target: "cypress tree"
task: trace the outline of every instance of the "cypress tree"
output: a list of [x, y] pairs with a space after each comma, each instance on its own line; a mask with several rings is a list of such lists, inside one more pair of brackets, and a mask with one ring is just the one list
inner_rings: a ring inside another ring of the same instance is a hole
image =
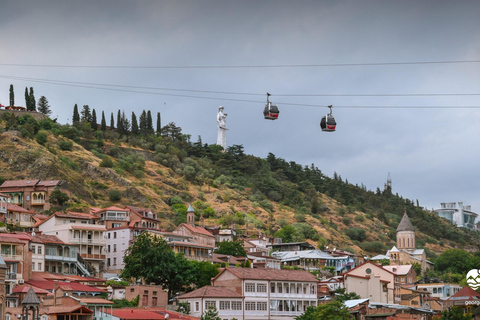
[[98, 129], [98, 125], [97, 120], [96, 113], [95, 109], [92, 109], [91, 124], [92, 129], [95, 131]]
[[74, 108], [72, 122], [73, 125], [78, 124], [80, 121], [80, 116], [78, 111], [78, 107], [76, 103], [74, 106]]
[[120, 110], [118, 110], [117, 117], [117, 130], [120, 134], [124, 133], [122, 132], [123, 126], [121, 122], [121, 114]]
[[137, 135], [138, 135], [139, 131], [138, 122], [137, 123], [137, 118], [134, 112], [132, 112], [131, 122], [131, 130], [132, 134]]
[[147, 134], [152, 134], [154, 133], [153, 126], [153, 121], [152, 117], [151, 112], [152, 111], [148, 110], [147, 115]]
[[30, 97], [28, 91], [28, 87], [26, 87], [25, 90], [25, 106], [27, 110], [30, 110]]
[[147, 134], [147, 115], [144, 109], [141, 115], [140, 114], [139, 122], [140, 134], [142, 134], [144, 136], [148, 135]]
[[114, 122], [114, 116], [112, 111], [111, 116], [110, 125], [110, 129], [113, 130], [115, 129]]
[[156, 132], [157, 136], [160, 136], [161, 134], [161, 119], [160, 112], [158, 112], [157, 115], [157, 125], [156, 125], [157, 127]]
[[29, 108], [28, 110], [35, 111], [36, 109], [36, 101], [35, 99], [33, 87], [30, 87], [29, 99], [30, 103]]
[[9, 94], [10, 106], [14, 106], [15, 102], [14, 95], [14, 91], [13, 84], [10, 85]]
[[105, 132], [106, 130], [106, 121], [104, 113], [104, 111], [102, 111], [101, 127], [101, 131]]

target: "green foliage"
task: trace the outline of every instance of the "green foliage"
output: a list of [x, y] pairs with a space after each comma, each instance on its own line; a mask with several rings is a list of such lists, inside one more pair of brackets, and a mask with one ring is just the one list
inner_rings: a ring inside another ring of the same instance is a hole
[[129, 301], [125, 299], [119, 299], [121, 300], [115, 299], [113, 299], [112, 302], [114, 303], [112, 307], [115, 308], [123, 308], [134, 307], [134, 308], [138, 307], [139, 299], [139, 295], [136, 295], [138, 296], [130, 301]]
[[338, 300], [333, 300], [331, 302], [317, 306], [316, 308], [312, 307], [308, 307], [306, 311], [300, 316], [295, 318], [297, 320], [316, 320], [320, 319], [325, 320], [340, 320], [353, 319], [348, 310], [342, 302]]
[[47, 142], [48, 138], [48, 136], [46, 132], [42, 130], [35, 135], [35, 139], [39, 144], [43, 145]]
[[296, 233], [296, 232], [295, 228], [291, 225], [285, 225], [285, 226], [276, 232], [275, 231], [274, 237], [281, 238], [283, 243], [289, 243], [294, 242], [293, 238]]
[[443, 311], [440, 320], [471, 320], [473, 319], [472, 315], [465, 313], [464, 312], [462, 307], [454, 307], [447, 310]]
[[190, 263], [192, 267], [193, 271], [192, 272], [197, 276], [192, 278], [192, 283], [196, 288], [200, 288], [204, 286], [211, 285], [211, 279], [215, 277], [219, 272], [218, 267], [207, 261], [201, 261], [191, 260]]
[[73, 161], [70, 157], [62, 156], [60, 156], [57, 158], [69, 167], [74, 170], [78, 170], [78, 164]]
[[172, 297], [172, 292], [176, 292], [184, 290], [191, 284], [197, 275], [193, 273], [192, 264], [181, 254], [175, 254], [165, 240], [159, 237], [153, 236], [145, 232], [136, 238], [136, 242], [127, 249], [124, 257], [125, 267], [122, 271], [121, 276], [124, 279], [138, 279], [142, 278], [147, 283], [152, 283], [159, 285], [168, 290], [169, 297]]
[[73, 141], [63, 140], [58, 143], [58, 144], [61, 150], [66, 151], [71, 151], [73, 146]]
[[435, 269], [441, 272], [447, 271], [448, 272], [460, 274], [467, 274], [469, 270], [478, 268], [480, 264], [480, 257], [479, 257], [461, 249], [448, 249], [443, 252], [436, 258], [435, 263]]
[[386, 251], [386, 247], [379, 241], [375, 241], [373, 242], [363, 242], [360, 246], [363, 250], [374, 253], [378, 253]]
[[335, 291], [335, 300], [342, 302], [342, 303], [348, 300], [358, 299], [362, 298], [359, 295], [354, 292], [349, 292], [347, 293], [345, 288], [340, 288], [336, 290]]
[[215, 249], [215, 253], [228, 255], [238, 257], [246, 257], [247, 255], [245, 251], [241, 242], [239, 241], [223, 241], [218, 244], [218, 247], [216, 251]]
[[215, 307], [211, 306], [204, 312], [204, 313], [200, 318], [200, 320], [220, 320], [222, 319], [218, 316], [218, 312]]
[[102, 157], [102, 160], [99, 165], [100, 167], [113, 168], [114, 164], [112, 160], [109, 156], [106, 155]]
[[345, 233], [350, 239], [360, 241], [364, 241], [366, 238], [366, 232], [364, 229], [358, 228], [350, 228], [346, 230], [345, 229]]
[[185, 314], [190, 314], [190, 304], [187, 302], [179, 302], [177, 307], [176, 312], [183, 312]]
[[57, 186], [51, 193], [49, 197], [51, 203], [56, 203], [61, 206], [65, 203], [70, 199], [68, 195], [60, 190]]
[[108, 192], [108, 197], [110, 200], [111, 201], [120, 201], [122, 197], [122, 192], [116, 189], [110, 189]]

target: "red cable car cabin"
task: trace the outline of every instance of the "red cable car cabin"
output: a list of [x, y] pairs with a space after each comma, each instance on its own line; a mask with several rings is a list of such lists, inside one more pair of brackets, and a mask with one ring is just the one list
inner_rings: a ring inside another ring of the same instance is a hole
[[330, 109], [330, 113], [321, 118], [320, 125], [322, 131], [330, 132], [334, 132], [336, 129], [336, 122], [333, 116], [332, 117], [332, 112], [331, 110], [332, 106], [329, 106]]
[[270, 120], [274, 120], [278, 119], [279, 114], [279, 110], [277, 106], [272, 104], [270, 103], [272, 102], [267, 102], [267, 103], [264, 110], [264, 118]]

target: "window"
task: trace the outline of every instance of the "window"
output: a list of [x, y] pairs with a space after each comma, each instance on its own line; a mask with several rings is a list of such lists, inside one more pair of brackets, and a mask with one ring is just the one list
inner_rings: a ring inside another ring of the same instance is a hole
[[205, 303], [205, 309], [207, 310], [211, 307], [215, 307], [216, 309], [216, 302], [214, 301], [210, 301], [206, 300]]
[[148, 290], [144, 290], [144, 295], [148, 295]]
[[257, 306], [256, 304], [257, 310], [262, 311], [266, 311], [267, 309], [267, 302], [257, 302]]
[[38, 270], [41, 271], [42, 271], [42, 263], [40, 262], [38, 262]]
[[32, 253], [34, 253], [35, 255], [36, 250], [36, 246], [32, 245]]
[[83, 220], [80, 222], [83, 224], [87, 224], [87, 221]]
[[245, 302], [245, 310], [256, 310], [256, 303], [254, 302]]
[[35, 262], [32, 262], [32, 271], [35, 271]]
[[222, 310], [230, 310], [230, 301], [220, 301], [219, 304], [219, 309]]
[[200, 308], [199, 306], [199, 302], [195, 302], [195, 311], [198, 312]]
[[37, 248], [37, 254], [42, 254], [42, 248], [43, 247], [39, 246]]
[[156, 296], [157, 295], [157, 291], [153, 291], [153, 295]]
[[246, 283], [245, 286], [245, 292], [255, 292], [255, 283]]
[[70, 220], [70, 223], [75, 223], [77, 221], [75, 220]]
[[283, 287], [282, 283], [278, 283], [278, 293], [282, 293], [283, 291]]
[[108, 245], [107, 248], [107, 252], [108, 252], [112, 251], [110, 249], [110, 245]]
[[267, 288], [266, 284], [257, 284], [257, 292], [267, 292]]
[[232, 310], [242, 310], [242, 302], [240, 301], [232, 301], [231, 306]]
[[275, 283], [271, 283], [271, 293], [275, 293], [275, 285], [276, 287]]
[[111, 235], [110, 233], [107, 233], [107, 238], [110, 239]]
[[117, 258], [115, 256], [113, 259], [113, 265], [114, 265], [118, 264], [115, 262], [117, 262]]
[[159, 298], [155, 297], [152, 297], [152, 306], [157, 306], [157, 299]]
[[115, 231], [113, 234], [113, 238], [117, 238], [117, 233]]
[[115, 243], [113, 246], [113, 252], [117, 252], [117, 246]]
[[130, 292], [134, 292], [135, 290], [136, 289], [132, 288], [131, 287]]
[[[110, 258], [107, 258], [107, 267], [111, 265], [111, 261]], [[133, 289], [132, 288], [132, 290], [133, 290]]]

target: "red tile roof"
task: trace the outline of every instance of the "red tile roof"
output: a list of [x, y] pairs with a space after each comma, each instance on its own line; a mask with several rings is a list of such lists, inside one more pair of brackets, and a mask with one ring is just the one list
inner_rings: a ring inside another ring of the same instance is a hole
[[479, 300], [480, 296], [480, 293], [477, 292], [468, 286], [465, 286], [465, 287], [447, 299], [448, 300], [457, 300], [455, 301], [462, 300]]
[[114, 302], [101, 298], [97, 298], [93, 297], [89, 298], [80, 297], [76, 298], [79, 299], [81, 303], [90, 304], [102, 304], [100, 305], [114, 304]]
[[20, 206], [14, 204], [8, 203], [7, 204], [7, 211], [10, 211], [23, 213], [34, 214], [34, 212], [30, 210], [28, 210]]
[[106, 312], [109, 313], [111, 312], [112, 315], [122, 320], [126, 319], [137, 320], [148, 320], [165, 319], [165, 315], [152, 311], [148, 311], [144, 309], [130, 308], [124, 308], [120, 309], [113, 309], [111, 310], [107, 309]]
[[241, 279], [250, 280], [272, 280], [285, 281], [318, 282], [317, 278], [309, 272], [304, 270], [287, 270], [271, 269], [237, 268], [233, 268], [227, 267], [212, 280], [215, 280], [221, 275], [225, 272], [229, 272]]
[[34, 186], [36, 183], [40, 181], [41, 180], [36, 179], [32, 179], [30, 180], [11, 180], [5, 181], [1, 186], [0, 184], [0, 188], [4, 188], [21, 187]]
[[185, 294], [179, 296], [177, 299], [181, 299], [202, 298], [242, 298], [242, 295], [238, 294], [227, 287], [217, 286], [205, 286], [198, 289]]
[[61, 287], [64, 291], [72, 291], [93, 292], [106, 292], [106, 290], [100, 289], [95, 287], [84, 285], [79, 283], [71, 282], [60, 281], [34, 280], [30, 280], [26, 282], [31, 285], [45, 290], [50, 290], [48, 291], [54, 290], [55, 286]]
[[214, 235], [205, 229], [205, 228], [197, 226], [193, 226], [185, 223], [183, 223], [179, 226], [184, 226], [190, 230], [191, 232], [205, 235], [214, 238]]
[[23, 284], [25, 285], [20, 285], [13, 288], [12, 293], [27, 293], [30, 288], [32, 287], [35, 293], [38, 294], [50, 294], [50, 292], [46, 290], [28, 285], [27, 285]]

